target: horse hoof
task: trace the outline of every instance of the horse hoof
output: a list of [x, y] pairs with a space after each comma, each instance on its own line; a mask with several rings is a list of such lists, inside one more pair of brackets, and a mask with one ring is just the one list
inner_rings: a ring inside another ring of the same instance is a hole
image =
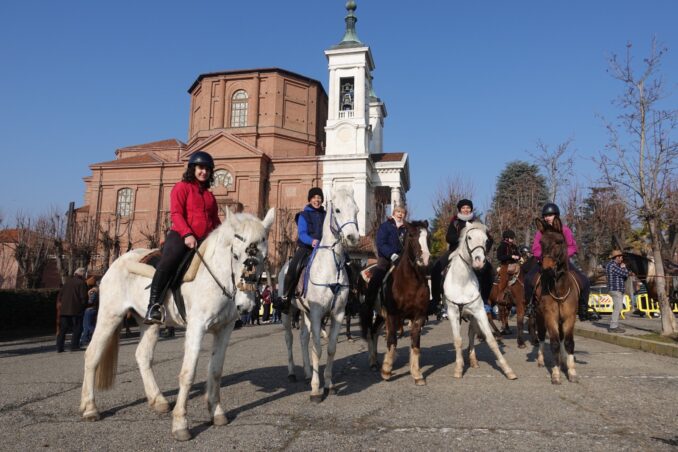
[[518, 378], [516, 374], [514, 372], [510, 372], [506, 374], [507, 379], [512, 380], [516, 380]]
[[310, 401], [313, 403], [317, 404], [321, 403], [322, 399], [322, 395], [311, 395], [310, 397]]
[[415, 381], [415, 385], [418, 386], [425, 386], [426, 384], [426, 382], [425, 378], [421, 377], [423, 378], [416, 378]]
[[170, 407], [169, 403], [165, 401], [166, 402], [155, 403], [152, 407], [155, 412], [159, 414], [164, 414], [169, 412], [170, 411]]
[[297, 380], [296, 375], [292, 374], [293, 375], [288, 375], [288, 382], [293, 383], [297, 382]]
[[336, 388], [334, 387], [330, 387], [332, 388], [327, 389], [327, 395], [337, 395], [338, 392]]
[[559, 385], [561, 384], [561, 380], [558, 378], [552, 378], [552, 381], [551, 381], [553, 385]]
[[222, 414], [220, 415], [215, 415], [212, 422], [214, 426], [224, 426], [228, 424], [228, 420], [226, 416]]
[[389, 372], [381, 371], [381, 376], [384, 381], [388, 381], [391, 378], [392, 374], [393, 373]]
[[377, 371], [379, 370], [379, 366], [375, 364], [373, 365], [371, 365], [370, 368], [372, 371]]
[[524, 349], [526, 348], [526, 344], [524, 343], [519, 343], [518, 346], [519, 349]]
[[173, 438], [178, 441], [186, 441], [191, 439], [191, 435], [188, 430], [189, 429], [184, 429], [180, 430], [174, 431], [172, 433]]
[[453, 374], [453, 377], [457, 379], [461, 379], [462, 377], [462, 372], [460, 371], [458, 372], [456, 370]]
[[83, 419], [86, 421], [90, 422], [94, 422], [100, 420], [100, 415], [97, 411], [93, 411], [91, 412], [87, 412], [83, 414]]
[[578, 377], [575, 375], [570, 375], [572, 376], [568, 376], [568, 378], [569, 382], [574, 383], [578, 383]]

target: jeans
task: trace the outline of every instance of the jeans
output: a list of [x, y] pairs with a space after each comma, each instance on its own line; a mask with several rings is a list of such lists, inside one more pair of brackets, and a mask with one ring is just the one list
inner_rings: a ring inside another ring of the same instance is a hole
[[80, 341], [80, 345], [83, 346], [87, 344], [91, 341], [94, 330], [96, 325], [97, 309], [92, 307], [86, 309], [83, 318], [83, 329], [82, 336]]
[[613, 301], [613, 312], [611, 316], [610, 323], [610, 328], [617, 328], [620, 316], [621, 311], [623, 306], [623, 299], [624, 293], [617, 291], [609, 291], [609, 295], [610, 295]]

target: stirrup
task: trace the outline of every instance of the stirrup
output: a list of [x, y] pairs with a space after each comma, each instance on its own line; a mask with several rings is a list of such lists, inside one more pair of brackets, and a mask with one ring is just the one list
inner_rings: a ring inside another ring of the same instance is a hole
[[[156, 324], [161, 325], [165, 323], [166, 313], [165, 306], [157, 303], [150, 306], [147, 311], [146, 315], [144, 319], [144, 324], [151, 325]], [[160, 314], [160, 320], [151, 315], [157, 312]]]

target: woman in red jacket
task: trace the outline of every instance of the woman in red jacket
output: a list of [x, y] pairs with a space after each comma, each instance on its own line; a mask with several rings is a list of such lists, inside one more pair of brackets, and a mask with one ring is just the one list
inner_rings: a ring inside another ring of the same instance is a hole
[[166, 288], [182, 260], [190, 250], [195, 249], [204, 238], [219, 225], [218, 208], [214, 195], [209, 191], [213, 178], [214, 163], [212, 158], [207, 152], [199, 151], [190, 156], [187, 168], [181, 180], [173, 187], [170, 198], [170, 209], [172, 226], [166, 238], [162, 251], [162, 255], [158, 264], [151, 284], [149, 306], [144, 320], [146, 324], [161, 324], [163, 320], [161, 309]]

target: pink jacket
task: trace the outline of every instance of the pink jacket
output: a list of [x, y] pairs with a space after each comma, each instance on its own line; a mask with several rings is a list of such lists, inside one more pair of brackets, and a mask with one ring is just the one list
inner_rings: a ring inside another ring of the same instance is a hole
[[[572, 257], [573, 255], [577, 253], [577, 245], [573, 236], [573, 234], [569, 227], [563, 224], [562, 229], [563, 235], [566, 241], [568, 249], [568, 258]], [[534, 240], [532, 246], [532, 252], [535, 257], [540, 261], [542, 256], [542, 251], [540, 241], [542, 235], [541, 231], [537, 231], [535, 235]]]

